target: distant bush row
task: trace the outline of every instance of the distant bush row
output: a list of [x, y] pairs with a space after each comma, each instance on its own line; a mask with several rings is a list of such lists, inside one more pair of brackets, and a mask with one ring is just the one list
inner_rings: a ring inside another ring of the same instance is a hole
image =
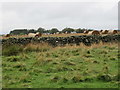
[[36, 29], [38, 30], [32, 29], [27, 30], [29, 29], [17, 29], [10, 31], [10, 34], [13, 35], [24, 35], [30, 33], [37, 33], [35, 32], [46, 33], [53, 34], [58, 32], [59, 33], [72, 33], [70, 32], [79, 33], [83, 33], [85, 30], [92, 31], [92, 29], [84, 29], [86, 28], [80, 29], [82, 28], [77, 29], [69, 28], [65, 28], [62, 30], [61, 31], [56, 28], [51, 28], [53, 29], [47, 30], [46, 29], [39, 27], [41, 28]]

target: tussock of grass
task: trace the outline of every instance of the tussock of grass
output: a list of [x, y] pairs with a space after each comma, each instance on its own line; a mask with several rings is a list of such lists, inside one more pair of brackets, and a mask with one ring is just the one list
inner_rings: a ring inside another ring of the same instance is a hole
[[34, 64], [36, 65], [40, 65], [44, 63], [45, 61], [44, 57], [41, 57], [41, 56], [37, 58]]
[[81, 75], [77, 75], [73, 77], [72, 80], [74, 83], [81, 82], [85, 81], [84, 80], [83, 77], [79, 76]]
[[26, 71], [26, 65], [23, 63], [20, 62], [16, 63], [13, 67], [13, 68], [17, 68], [21, 71]]
[[26, 74], [20, 77], [19, 82], [21, 82], [26, 83], [31, 82], [30, 79], [30, 77], [28, 73], [26, 73]]
[[7, 61], [13, 62], [22, 61], [22, 57], [18, 56], [11, 56], [7, 58]]

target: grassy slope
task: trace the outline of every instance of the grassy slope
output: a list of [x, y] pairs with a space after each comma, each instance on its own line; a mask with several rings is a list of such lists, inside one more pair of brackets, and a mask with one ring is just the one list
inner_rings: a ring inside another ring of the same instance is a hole
[[[118, 73], [118, 60], [117, 56], [118, 52], [118, 47], [115, 45], [111, 46], [101, 46], [98, 48], [90, 48], [72, 47], [68, 47], [60, 48], [62, 47], [52, 48], [45, 50], [33, 51], [23, 52], [16, 56], [2, 56], [3, 60], [3, 87], [11, 87], [9, 88], [15, 87], [19, 88], [23, 87], [40, 88], [58, 88], [62, 87], [69, 88], [107, 88], [111, 88], [118, 87], [118, 83], [115, 79], [115, 77]], [[105, 77], [104, 76], [104, 75], [109, 75]]]

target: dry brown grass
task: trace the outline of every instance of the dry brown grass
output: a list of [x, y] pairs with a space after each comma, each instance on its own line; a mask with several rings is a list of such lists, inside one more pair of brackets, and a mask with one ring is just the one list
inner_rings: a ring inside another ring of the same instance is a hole
[[[24, 50], [33, 51], [39, 51], [43, 52], [49, 50], [54, 50], [62, 48], [64, 49], [65, 48], [69, 48], [67, 49], [71, 48], [69, 49], [80, 48], [89, 49], [103, 47], [101, 46], [105, 46], [114, 47], [112, 46], [118, 47], [118, 43], [105, 43], [101, 42], [97, 44], [92, 44], [91, 46], [87, 46], [82, 43], [79, 45], [74, 45], [76, 44], [71, 45], [67, 44], [64, 46], [60, 46], [54, 47], [54, 48], [47, 43], [37, 43], [35, 44], [31, 43], [25, 46]], [[119, 44], [120, 44], [120, 43], [119, 42]], [[42, 53], [41, 52], [41, 54], [42, 54]]]
[[56, 34], [44, 35], [43, 33], [42, 37], [63, 37], [74, 36], [85, 35], [87, 34], [82, 33], [78, 33], [70, 34], [72, 33], [68, 34], [63, 34], [65, 33], [61, 34]]
[[115, 46], [118, 47], [118, 43], [105, 43], [101, 42], [97, 44], [92, 44], [91, 46], [87, 46], [82, 43], [79, 45], [75, 45], [75, 44], [71, 46], [71, 45], [68, 44], [62, 47], [61, 46], [55, 47], [55, 49], [62, 48], [72, 48], [70, 49], [74, 48], [72, 49], [77, 48], [83, 48], [87, 49], [98, 48], [103, 46], [107, 46], [111, 47]]
[[52, 48], [48, 43], [31, 43], [25, 46], [24, 51], [39, 51], [43, 52], [48, 50]]

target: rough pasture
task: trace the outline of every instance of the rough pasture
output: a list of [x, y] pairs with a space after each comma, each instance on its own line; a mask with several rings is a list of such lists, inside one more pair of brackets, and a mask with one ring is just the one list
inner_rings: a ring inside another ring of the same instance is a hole
[[3, 88], [118, 88], [119, 81], [118, 77], [120, 77], [118, 73], [118, 62], [119, 64], [118, 57], [118, 45], [114, 43], [110, 44], [108, 43], [104, 43], [106, 44], [96, 44], [96, 46], [92, 45], [92, 47], [78, 46], [74, 46], [54, 47], [54, 48], [48, 45], [49, 46], [42, 44], [33, 44], [21, 47], [19, 46], [21, 45], [12, 45], [8, 47], [9, 46], [3, 48], [2, 65], [2, 69], [3, 73], [2, 78], [3, 76], [2, 84], [3, 82]]
[[118, 57], [119, 56], [118, 49], [118, 44], [120, 41], [120, 35], [110, 35], [100, 36], [90, 35], [88, 36], [84, 35], [82, 36], [60, 37], [44, 37], [36, 38], [30, 37], [22, 38], [15, 38], [1, 39], [2, 47], [3, 45], [2, 52], [2, 70], [3, 76], [2, 74], [3, 82], [2, 80], [3, 86], [3, 88], [118, 88], [120, 75], [119, 76], [118, 69], [118, 62], [119, 64]]

